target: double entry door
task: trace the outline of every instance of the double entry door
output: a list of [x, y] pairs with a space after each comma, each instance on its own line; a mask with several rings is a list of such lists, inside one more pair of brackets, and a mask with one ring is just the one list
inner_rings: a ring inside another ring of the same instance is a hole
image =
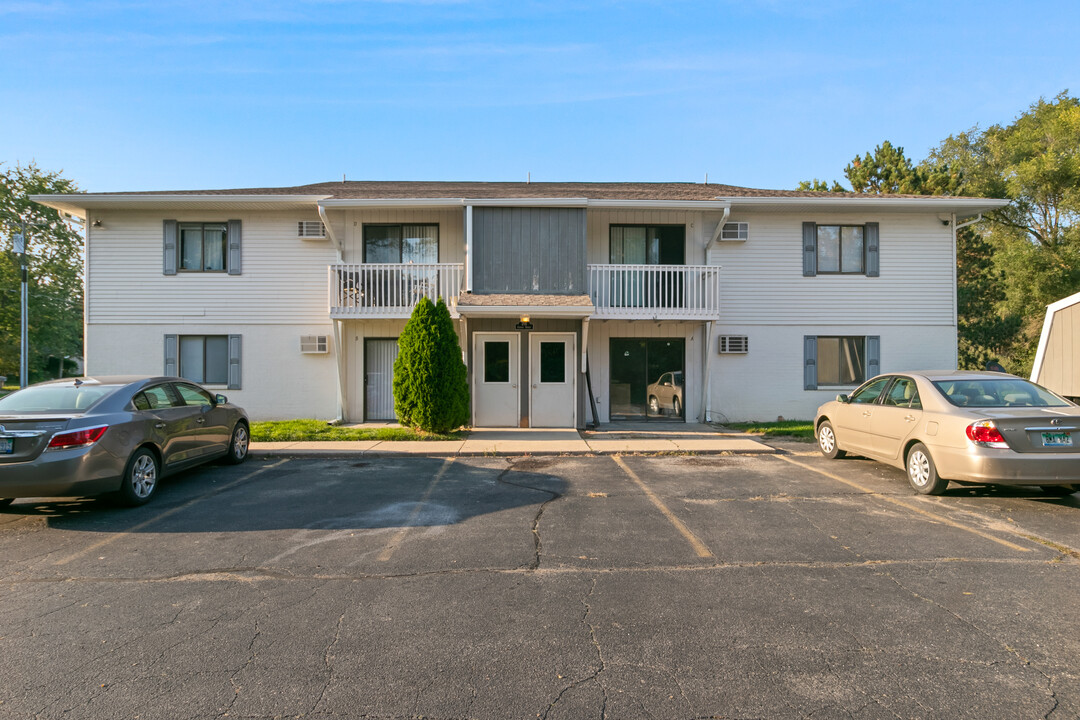
[[473, 336], [473, 394], [474, 424], [478, 427], [520, 427], [526, 419], [529, 427], [576, 427], [576, 376], [574, 369], [576, 334], [534, 332], [526, 335], [527, 365], [524, 370], [527, 380], [523, 389], [520, 376], [523, 372], [521, 358], [523, 337], [520, 333], [498, 332], [476, 332]]

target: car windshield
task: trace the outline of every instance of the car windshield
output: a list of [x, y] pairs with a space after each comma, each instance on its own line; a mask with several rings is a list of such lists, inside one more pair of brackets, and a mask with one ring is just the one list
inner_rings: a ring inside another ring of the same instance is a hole
[[984, 407], [988, 408], [1011, 407], [1057, 407], [1068, 406], [1067, 402], [1037, 385], [1019, 378], [980, 378], [933, 381], [933, 385], [954, 405], [962, 407]]
[[51, 412], [76, 413], [84, 412], [118, 389], [120, 385], [93, 385], [55, 384], [28, 387], [10, 394], [0, 399], [0, 413], [28, 413]]

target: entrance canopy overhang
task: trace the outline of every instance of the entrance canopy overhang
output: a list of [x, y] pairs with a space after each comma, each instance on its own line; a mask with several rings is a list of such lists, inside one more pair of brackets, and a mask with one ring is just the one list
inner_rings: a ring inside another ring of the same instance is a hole
[[457, 298], [456, 307], [458, 313], [465, 317], [510, 318], [589, 318], [595, 313], [595, 308], [589, 295], [502, 294], [479, 294], [463, 293]]

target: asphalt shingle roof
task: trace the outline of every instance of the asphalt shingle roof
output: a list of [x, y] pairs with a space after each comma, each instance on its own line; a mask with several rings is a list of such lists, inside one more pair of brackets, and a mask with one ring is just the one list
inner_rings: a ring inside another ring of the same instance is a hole
[[[284, 196], [293, 195], [326, 196], [332, 199], [414, 199], [459, 198], [498, 199], [579, 198], [594, 200], [675, 200], [703, 201], [734, 197], [836, 197], [867, 198], [867, 194], [760, 189], [718, 184], [677, 183], [602, 182], [462, 182], [407, 181], [335, 181], [288, 187], [166, 191], [144, 191], [117, 193], [99, 193], [103, 195], [189, 195], [215, 196], [248, 195]], [[892, 195], [891, 197], [921, 197], [917, 196]]]

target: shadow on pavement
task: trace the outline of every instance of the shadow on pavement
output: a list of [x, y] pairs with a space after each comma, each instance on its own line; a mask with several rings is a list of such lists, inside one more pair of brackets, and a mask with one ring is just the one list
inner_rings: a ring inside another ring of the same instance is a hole
[[567, 482], [558, 477], [537, 472], [471, 465], [460, 462], [451, 463], [436, 480], [445, 463], [442, 458], [410, 458], [403, 460], [302, 460], [271, 467], [251, 463], [235, 468], [208, 466], [166, 478], [152, 502], [139, 508], [119, 508], [107, 497], [76, 499], [24, 499], [3, 510], [3, 514], [45, 518], [51, 528], [73, 531], [113, 533], [118, 532], [177, 533], [258, 531], [284, 529], [363, 529], [452, 525], [482, 515], [542, 504], [565, 493]]

